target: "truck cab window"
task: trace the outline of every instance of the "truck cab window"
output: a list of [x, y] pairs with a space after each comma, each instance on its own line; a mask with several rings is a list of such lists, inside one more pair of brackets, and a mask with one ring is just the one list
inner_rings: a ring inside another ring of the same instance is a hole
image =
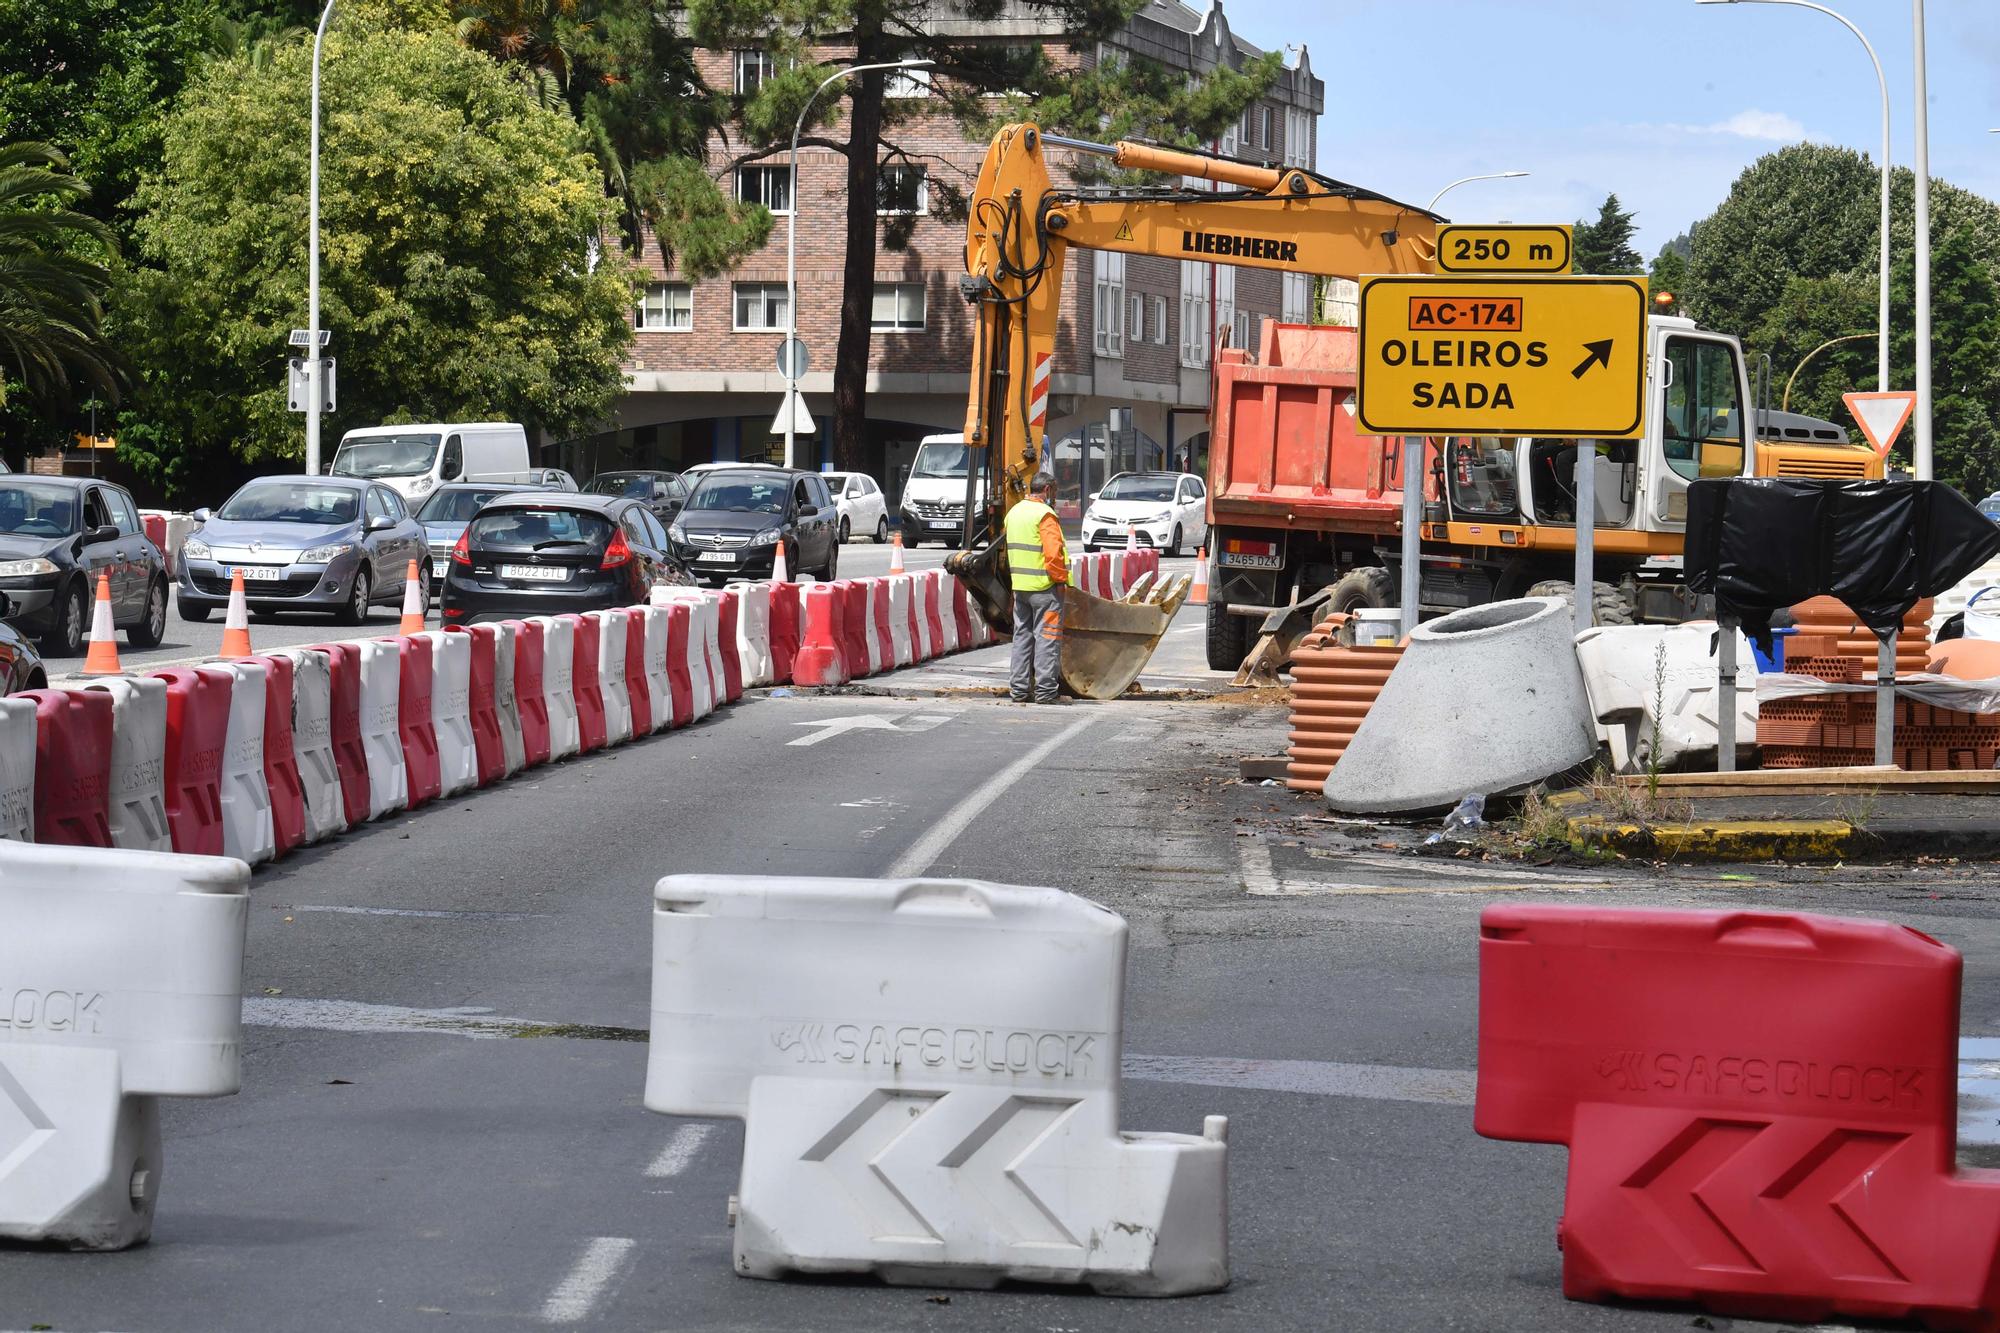
[[1509, 518], [1517, 516], [1519, 504], [1515, 441], [1510, 437], [1455, 437], [1447, 443], [1447, 479], [1453, 513], [1488, 518]]
[[1704, 477], [1740, 475], [1743, 466], [1742, 411], [1736, 360], [1728, 344], [1674, 336], [1668, 339], [1665, 357], [1671, 368], [1671, 381], [1666, 390], [1661, 428], [1662, 447], [1667, 463], [1676, 474], [1689, 481]]

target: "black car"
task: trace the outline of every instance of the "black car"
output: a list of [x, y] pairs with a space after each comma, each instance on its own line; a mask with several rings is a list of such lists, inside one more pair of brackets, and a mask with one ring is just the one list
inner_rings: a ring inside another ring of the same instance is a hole
[[735, 579], [771, 578], [778, 542], [784, 542], [789, 576], [812, 575], [827, 582], [837, 577], [839, 551], [839, 514], [823, 477], [815, 473], [760, 466], [704, 472], [669, 531], [672, 552], [703, 582], [720, 583]]
[[10, 474], [0, 480], [0, 590], [8, 599], [7, 619], [41, 639], [43, 651], [52, 656], [75, 656], [84, 650], [98, 575], [108, 575], [114, 622], [134, 648], [148, 649], [158, 645], [165, 631], [169, 582], [161, 552], [145, 535], [136, 506], [123, 487], [95, 479]]
[[688, 483], [679, 473], [659, 470], [623, 470], [599, 473], [582, 489], [584, 493], [640, 500], [645, 503], [662, 523], [669, 523], [685, 502], [689, 490]]
[[[42, 659], [30, 642], [10, 625], [0, 619], [0, 694], [47, 687], [48, 682]], [[0, 617], [8, 613], [4, 594], [0, 594]]]
[[441, 599], [445, 624], [466, 624], [533, 615], [549, 615], [643, 604], [655, 583], [690, 584], [692, 580], [668, 552], [665, 532], [646, 504], [637, 500], [591, 494], [537, 490], [500, 495], [474, 516], [450, 554]]

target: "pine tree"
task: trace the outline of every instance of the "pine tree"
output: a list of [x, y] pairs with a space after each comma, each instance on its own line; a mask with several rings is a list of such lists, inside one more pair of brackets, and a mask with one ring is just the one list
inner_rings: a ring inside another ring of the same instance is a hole
[[1578, 221], [1575, 225], [1573, 273], [1617, 275], [1644, 273], [1645, 265], [1631, 243], [1635, 232], [1633, 212], [1620, 207], [1616, 193], [1607, 194], [1595, 222]]

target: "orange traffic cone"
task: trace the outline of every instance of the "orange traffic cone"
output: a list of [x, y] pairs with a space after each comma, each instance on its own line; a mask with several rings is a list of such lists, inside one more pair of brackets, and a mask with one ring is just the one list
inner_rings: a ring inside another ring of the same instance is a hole
[[1191, 591], [1185, 602], [1190, 605], [1207, 605], [1209, 595], [1209, 572], [1205, 546], [1198, 548], [1197, 563]]
[[424, 632], [426, 625], [424, 590], [421, 585], [417, 562], [410, 560], [407, 565], [406, 586], [398, 635], [408, 636]]
[[889, 569], [891, 575], [905, 573], [904, 548], [901, 534], [898, 530], [892, 536], [892, 548]]
[[231, 587], [219, 657], [225, 659], [243, 658], [252, 655], [248, 624], [247, 607], [243, 578], [240, 568], [232, 571]]
[[85, 675], [115, 675], [122, 674], [116, 643], [108, 576], [101, 573], [97, 585], [88, 650], [83, 670]]
[[779, 584], [790, 582], [784, 543], [781, 539], [776, 547], [774, 555], [773, 582]]
[[1125, 551], [1129, 553], [1137, 553], [1140, 549], [1138, 542], [1136, 528], [1128, 529], [1127, 540]]

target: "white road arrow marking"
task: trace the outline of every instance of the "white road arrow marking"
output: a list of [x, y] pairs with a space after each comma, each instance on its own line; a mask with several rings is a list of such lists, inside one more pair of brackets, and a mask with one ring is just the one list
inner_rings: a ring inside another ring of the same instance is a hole
[[815, 734], [798, 738], [786, 744], [801, 747], [816, 745], [833, 737], [857, 730], [898, 730], [896, 723], [883, 715], [851, 715], [843, 717], [795, 723], [795, 726], [817, 728]]

